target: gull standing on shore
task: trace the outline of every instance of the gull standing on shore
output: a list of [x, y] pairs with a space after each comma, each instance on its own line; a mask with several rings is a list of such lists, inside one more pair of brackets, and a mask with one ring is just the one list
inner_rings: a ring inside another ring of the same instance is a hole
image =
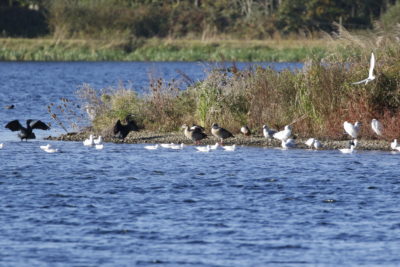
[[375, 64], [375, 57], [373, 53], [371, 53], [370, 65], [369, 72], [369, 76], [365, 79], [357, 82], [351, 83], [354, 84], [360, 84], [365, 82], [365, 84], [366, 84], [371, 81], [375, 79], [376, 78], [373, 73], [374, 68]]
[[266, 125], [263, 125], [263, 134], [265, 138], [267, 138], [272, 139], [274, 134], [278, 131], [272, 129], [268, 129], [270, 128]]
[[273, 135], [274, 138], [279, 140], [284, 141], [288, 140], [291, 135], [291, 127], [290, 125], [286, 125], [284, 129], [284, 130], [278, 132], [274, 134]]

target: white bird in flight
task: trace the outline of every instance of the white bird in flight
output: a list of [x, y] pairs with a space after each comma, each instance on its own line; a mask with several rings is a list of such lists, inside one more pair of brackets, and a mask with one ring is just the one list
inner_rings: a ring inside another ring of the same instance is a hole
[[354, 84], [359, 84], [364, 83], [366, 84], [371, 81], [375, 79], [376, 78], [373, 73], [374, 68], [375, 64], [375, 57], [373, 53], [371, 53], [370, 65], [369, 72], [369, 76], [365, 79], [357, 82], [351, 83]]
[[354, 125], [346, 121], [345, 120], [344, 125], [343, 123], [344, 129], [351, 137], [356, 138], [357, 138], [361, 125], [361, 123], [357, 121]]
[[373, 131], [378, 135], [380, 136], [382, 135], [383, 127], [382, 125], [378, 120], [374, 119], [371, 122], [371, 126]]

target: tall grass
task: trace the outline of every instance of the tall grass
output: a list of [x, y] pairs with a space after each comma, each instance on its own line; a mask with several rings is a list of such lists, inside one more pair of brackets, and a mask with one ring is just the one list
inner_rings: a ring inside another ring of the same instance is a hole
[[232, 61], [302, 61], [311, 55], [316, 55], [320, 58], [327, 54], [327, 45], [325, 41], [304, 40], [295, 45], [292, 40], [282, 41], [225, 41], [221, 40], [209, 41], [153, 39], [115, 39], [111, 41], [98, 39], [92, 40], [24, 39], [16, 39], [2, 38], [0, 42], [0, 60], [13, 61], [223, 61], [227, 60]]

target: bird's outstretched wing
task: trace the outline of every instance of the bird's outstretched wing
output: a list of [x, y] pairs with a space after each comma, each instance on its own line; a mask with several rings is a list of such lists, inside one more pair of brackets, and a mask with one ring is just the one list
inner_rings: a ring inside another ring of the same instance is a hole
[[351, 83], [355, 85], [358, 84], [364, 83], [368, 81], [368, 78], [357, 82]]
[[23, 127], [18, 120], [14, 120], [6, 124], [5, 128], [7, 128], [11, 130], [12, 131], [18, 131], [22, 129]]
[[36, 129], [47, 130], [51, 128], [46, 124], [43, 122], [39, 120], [32, 120], [29, 124], [32, 129]]
[[375, 57], [373, 53], [371, 54], [370, 65], [369, 74], [369, 78], [372, 78], [373, 76], [373, 72], [375, 64]]

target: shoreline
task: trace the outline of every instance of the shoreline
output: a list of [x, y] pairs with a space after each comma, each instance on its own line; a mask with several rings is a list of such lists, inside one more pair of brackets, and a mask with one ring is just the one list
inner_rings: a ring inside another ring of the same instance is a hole
[[[173, 143], [178, 144], [182, 143], [186, 145], [195, 145], [192, 141], [186, 138], [182, 132], [157, 133], [157, 132], [143, 130], [138, 132], [132, 132], [123, 140], [111, 137], [103, 136], [103, 141], [106, 142], [130, 144], [150, 144]], [[260, 135], [253, 135], [249, 137], [238, 134], [233, 138], [225, 139], [224, 144], [229, 145], [235, 144], [239, 146], [251, 146], [273, 148], [281, 148], [281, 141], [274, 139], [268, 139]], [[357, 146], [357, 150], [372, 151], [370, 150], [387, 151], [391, 151], [390, 142], [382, 139], [370, 140], [360, 138]], [[81, 132], [75, 133], [63, 134], [59, 136], [50, 136], [44, 139], [46, 140], [59, 141], [76, 141], [81, 142], [86, 139], [87, 139], [90, 134], [96, 134], [92, 132]], [[335, 150], [348, 147], [349, 140], [329, 140], [319, 139], [323, 145], [322, 150]], [[213, 145], [219, 141], [218, 139], [208, 134], [208, 138], [202, 140], [200, 145]], [[310, 149], [303, 143], [309, 138], [297, 138], [296, 143], [297, 145], [295, 149]]]

